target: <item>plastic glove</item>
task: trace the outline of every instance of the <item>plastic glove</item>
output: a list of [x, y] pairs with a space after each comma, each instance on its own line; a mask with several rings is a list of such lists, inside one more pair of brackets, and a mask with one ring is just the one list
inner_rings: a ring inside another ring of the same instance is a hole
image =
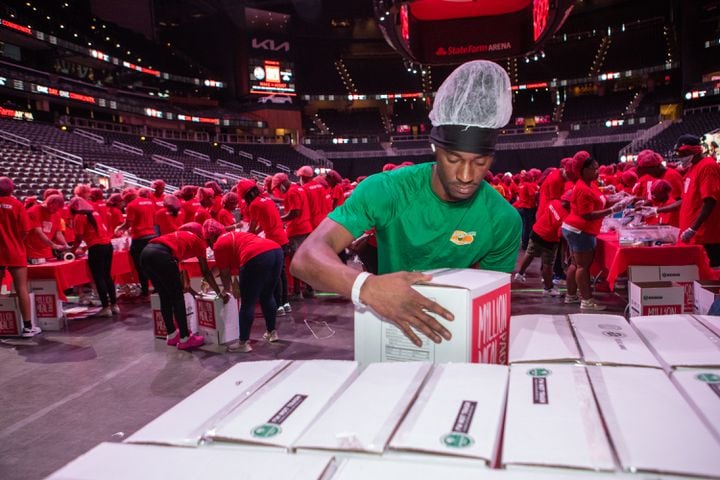
[[643, 207], [638, 210], [639, 213], [644, 217], [652, 217], [657, 216], [658, 212], [656, 207]]
[[616, 193], [616, 189], [614, 185], [608, 185], [604, 187], [603, 188], [604, 193], [610, 194], [614, 194]]
[[688, 243], [697, 233], [694, 229], [690, 228], [685, 229], [680, 235], [680, 240], [685, 243]]

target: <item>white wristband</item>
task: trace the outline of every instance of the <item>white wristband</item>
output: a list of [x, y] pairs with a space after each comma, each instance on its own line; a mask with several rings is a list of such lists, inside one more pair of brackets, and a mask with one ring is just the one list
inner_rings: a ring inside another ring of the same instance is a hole
[[367, 307], [360, 299], [360, 292], [363, 285], [367, 279], [371, 274], [367, 272], [360, 272], [356, 278], [353, 284], [351, 292], [351, 299], [354, 305], [358, 307]]

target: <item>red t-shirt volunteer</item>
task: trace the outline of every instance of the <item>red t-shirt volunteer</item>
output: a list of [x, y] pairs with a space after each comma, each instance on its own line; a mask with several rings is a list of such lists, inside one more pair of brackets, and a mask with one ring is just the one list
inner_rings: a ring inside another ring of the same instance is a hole
[[48, 258], [52, 257], [52, 248], [40, 239], [39, 234], [35, 233], [34, 229], [39, 227], [49, 240], [53, 241], [57, 233], [61, 227], [61, 220], [59, 212], [52, 214], [42, 205], [37, 205], [27, 210], [28, 217], [30, 221], [30, 231], [26, 240], [27, 258]]
[[282, 246], [288, 244], [288, 234], [285, 232], [278, 209], [273, 200], [267, 196], [263, 194], [252, 201], [248, 209], [248, 213], [250, 220], [256, 222], [265, 234], [265, 238], [273, 241]]
[[311, 233], [313, 229], [310, 218], [311, 218], [307, 195], [303, 188], [296, 184], [291, 184], [286, 193], [284, 201], [284, 208], [286, 213], [295, 210], [299, 210], [300, 214], [299, 216], [287, 222], [287, 235], [290, 237], [307, 234]]
[[679, 215], [679, 227], [681, 233], [692, 226], [702, 208], [704, 198], [714, 198], [718, 202], [710, 215], [699, 228], [691, 243], [704, 244], [713, 244], [720, 243], [720, 167], [714, 158], [707, 157], [701, 160], [696, 164], [691, 166], [684, 179], [684, 194]]
[[234, 225], [236, 222], [234, 215], [228, 209], [223, 208], [217, 213], [216, 220], [224, 226]]
[[[647, 225], [657, 225], [655, 224], [669, 225], [677, 227], [679, 226], [679, 217], [680, 209], [676, 208], [675, 210], [666, 212], [659, 212], [657, 216], [645, 218]], [[652, 206], [658, 208], [670, 205], [677, 201], [673, 198], [669, 198], [665, 203], [657, 202], [652, 201]]]
[[4, 196], [0, 198], [0, 266], [7, 267], [23, 267], [27, 265], [27, 256], [24, 240], [31, 227], [29, 218], [23, 204], [13, 196]]
[[173, 216], [171, 212], [168, 209], [163, 207], [156, 211], [154, 218], [154, 223], [159, 227], [160, 235], [164, 235], [175, 232], [180, 226], [184, 224], [184, 217], [182, 209], [178, 212], [177, 216]]
[[569, 212], [563, 208], [561, 200], [555, 199], [546, 204], [546, 208], [538, 211], [535, 223], [533, 227], [533, 231], [544, 240], [551, 243], [556, 243], [560, 241], [560, 230], [564, 219], [568, 216]]
[[600, 191], [596, 181], [589, 185], [582, 181], [577, 181], [574, 187], [571, 202], [571, 207], [569, 215], [564, 219], [564, 224], [584, 233], [597, 236], [600, 232], [603, 219], [599, 218], [594, 220], [586, 220], [583, 215], [605, 208], [606, 200]]
[[323, 186], [313, 180], [303, 185], [302, 187], [307, 194], [308, 203], [310, 214], [310, 219], [312, 230], [324, 219], [325, 215], [326, 206], [325, 190]]
[[205, 241], [191, 232], [183, 230], [160, 236], [151, 240], [149, 244], [160, 244], [170, 248], [173, 258], [179, 261], [197, 257], [198, 258], [206, 258], [206, 251], [207, 245]]
[[97, 229], [91, 224], [86, 214], [82, 213], [74, 215], [73, 221], [76, 238], [81, 238], [86, 244], [88, 248], [97, 245], [105, 245], [111, 243], [111, 236], [106, 224], [103, 220], [102, 216], [97, 211], [93, 211], [92, 215], [97, 225]]
[[155, 234], [154, 222], [155, 206], [154, 202], [146, 198], [139, 197], [128, 203], [126, 210], [127, 217], [130, 227], [131, 238], [136, 239]]
[[234, 271], [240, 268], [253, 258], [263, 253], [276, 249], [280, 249], [280, 246], [274, 241], [262, 238], [250, 233], [244, 232], [229, 232], [220, 236], [216, 242], [213, 248], [216, 264], [229, 268]]
[[121, 210], [116, 207], [112, 206], [108, 208], [108, 228], [110, 232], [114, 232], [116, 227], [120, 225], [124, 222], [124, 216]]

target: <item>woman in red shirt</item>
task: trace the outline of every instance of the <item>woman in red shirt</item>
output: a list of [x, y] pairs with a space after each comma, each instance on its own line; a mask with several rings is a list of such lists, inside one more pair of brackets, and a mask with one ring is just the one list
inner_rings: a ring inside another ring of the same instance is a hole
[[116, 228], [124, 222], [124, 216], [122, 212], [121, 207], [123, 202], [121, 194], [117, 193], [110, 195], [106, 203], [108, 208], [108, 230], [111, 232], [115, 232]]
[[668, 225], [679, 227], [679, 216], [680, 210], [679, 205], [671, 195], [672, 191], [672, 186], [669, 181], [656, 179], [652, 184], [650, 189], [651, 203], [649, 207], [643, 207], [640, 211], [648, 225], [653, 225], [657, 224]]
[[217, 212], [216, 220], [218, 221], [226, 227], [234, 227], [236, 221], [233, 213], [237, 208], [239, 202], [238, 197], [235, 193], [229, 191], [222, 199], [222, 208]]
[[0, 177], [0, 280], [4, 278], [6, 269], [9, 270], [18, 298], [24, 326], [22, 334], [23, 337], [31, 337], [41, 332], [40, 328], [32, 326], [31, 310], [28, 286], [27, 254], [24, 242], [30, 229], [30, 221], [22, 203], [12, 195], [14, 184], [9, 177]]
[[158, 227], [160, 235], [165, 235], [177, 231], [179, 227], [185, 223], [180, 201], [175, 195], [166, 195], [161, 203], [163, 207], [157, 210], [154, 216], [154, 224]]
[[109, 317], [120, 312], [117, 302], [115, 285], [111, 274], [113, 255], [113, 248], [111, 242], [112, 235], [100, 213], [87, 201], [79, 197], [74, 197], [68, 204], [70, 210], [74, 215], [73, 220], [75, 235], [72, 251], [76, 251], [83, 240], [87, 244], [88, 265], [103, 308], [95, 315], [101, 317]]
[[220, 275], [225, 291], [231, 291], [231, 272], [239, 270], [239, 280], [241, 304], [239, 315], [240, 329], [239, 341], [228, 346], [228, 351], [247, 352], [253, 351], [249, 341], [256, 303], [260, 302], [266, 325], [266, 332], [262, 337], [269, 342], [276, 342], [278, 338], [276, 326], [277, 305], [274, 294], [283, 263], [283, 253], [281, 247], [275, 242], [250, 233], [234, 231], [226, 233], [223, 225], [214, 220], [208, 220], [203, 225], [203, 233], [208, 245], [214, 250], [216, 264], [220, 269]]
[[[151, 240], [143, 250], [140, 257], [141, 265], [145, 273], [151, 280], [156, 291], [160, 296], [161, 312], [168, 333], [166, 341], [168, 346], [175, 346], [179, 349], [184, 350], [198, 347], [204, 344], [204, 337], [190, 332], [187, 323], [187, 313], [183, 296], [184, 290], [179, 268], [179, 262], [194, 257], [198, 259], [199, 265], [204, 277], [213, 290], [220, 296], [219, 288], [208, 266], [206, 258], [206, 243], [203, 239], [202, 227], [198, 223], [192, 222], [183, 225], [175, 232], [160, 236]], [[228, 294], [222, 293], [226, 303], [230, 298]]]
[[[630, 201], [622, 200], [618, 202], [611, 208], [607, 208], [607, 199], [601, 192], [596, 182], [598, 175], [598, 163], [585, 151], [578, 151], [573, 158], [572, 169], [578, 179], [573, 190], [569, 214], [562, 225], [562, 235], [566, 240], [572, 256], [572, 262], [567, 271], [567, 294], [565, 298], [565, 303], [580, 303], [581, 310], [604, 310], [606, 307], [597, 303], [591, 294], [589, 268], [593, 260], [596, 244], [596, 238], [600, 231], [603, 217], [622, 210]], [[580, 294], [578, 299], [578, 289]]]

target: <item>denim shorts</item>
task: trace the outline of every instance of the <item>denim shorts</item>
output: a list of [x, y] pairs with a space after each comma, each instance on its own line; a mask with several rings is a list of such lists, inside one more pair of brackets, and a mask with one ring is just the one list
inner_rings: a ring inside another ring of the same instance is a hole
[[581, 233], [577, 233], [562, 227], [562, 234], [568, 244], [571, 253], [579, 253], [593, 251], [596, 246], [596, 236], [582, 232]]

